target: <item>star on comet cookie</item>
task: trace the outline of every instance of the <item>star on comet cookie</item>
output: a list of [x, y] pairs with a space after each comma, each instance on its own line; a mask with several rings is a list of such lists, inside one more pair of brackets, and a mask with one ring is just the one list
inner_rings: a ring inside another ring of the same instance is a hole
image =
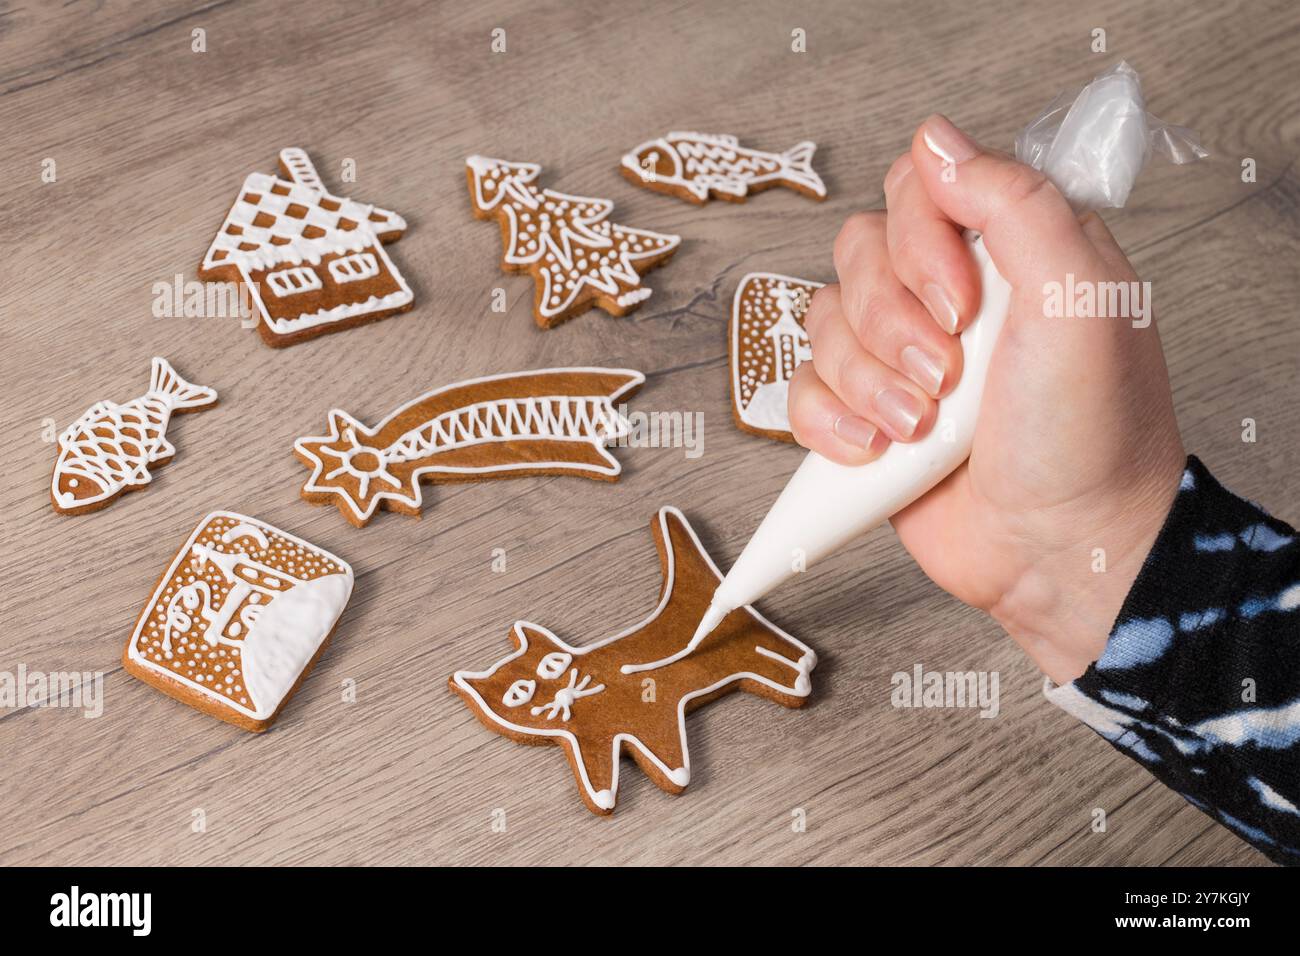
[[810, 673], [816, 664], [815, 652], [747, 607], [732, 611], [706, 640], [689, 652], [683, 651], [722, 577], [681, 511], [665, 506], [651, 523], [663, 570], [661, 597], [657, 609], [638, 625], [591, 645], [574, 648], [543, 627], [520, 620], [510, 632], [516, 650], [484, 671], [457, 671], [448, 683], [487, 728], [521, 743], [560, 745], [566, 753], [585, 805], [596, 814], [612, 813], [617, 799], [620, 757], [625, 751], [660, 788], [679, 794], [691, 780], [685, 717], [690, 710], [740, 689], [791, 708], [802, 707], [811, 691]]

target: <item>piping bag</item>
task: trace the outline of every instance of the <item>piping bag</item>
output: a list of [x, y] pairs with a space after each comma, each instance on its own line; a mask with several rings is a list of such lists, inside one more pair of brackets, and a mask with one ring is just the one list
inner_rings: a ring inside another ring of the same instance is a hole
[[[806, 565], [827, 555], [879, 525], [926, 493], [961, 465], [970, 454], [984, 388], [994, 348], [1009, 311], [1011, 288], [995, 267], [979, 234], [967, 229], [963, 236], [976, 262], [982, 282], [982, 303], [975, 319], [959, 336], [965, 362], [959, 384], [940, 403], [937, 426], [925, 437], [913, 443], [891, 443], [879, 458], [858, 467], [837, 464], [810, 451], [720, 585], [688, 646], [661, 661], [623, 666], [625, 674], [654, 669], [688, 655], [732, 610], [750, 604], [795, 574], [798, 555]], [[1191, 131], [1162, 123], [1146, 112], [1138, 74], [1123, 60], [1094, 79], [1073, 97], [1063, 93], [1016, 137], [1016, 159], [1042, 171], [1065, 196], [1077, 214], [1124, 206], [1137, 175], [1154, 154], [1181, 165], [1208, 155]]]

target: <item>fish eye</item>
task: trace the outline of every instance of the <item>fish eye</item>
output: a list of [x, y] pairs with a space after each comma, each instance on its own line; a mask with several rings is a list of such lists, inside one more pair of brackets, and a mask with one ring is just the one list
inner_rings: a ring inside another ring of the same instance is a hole
[[570, 664], [572, 658], [570, 654], [562, 652], [553, 652], [545, 655], [539, 663], [536, 671], [539, 676], [545, 679], [552, 680], [561, 676]]
[[517, 707], [527, 703], [531, 700], [536, 688], [536, 682], [532, 680], [521, 679], [516, 681], [507, 689], [502, 699], [503, 704], [508, 707]]

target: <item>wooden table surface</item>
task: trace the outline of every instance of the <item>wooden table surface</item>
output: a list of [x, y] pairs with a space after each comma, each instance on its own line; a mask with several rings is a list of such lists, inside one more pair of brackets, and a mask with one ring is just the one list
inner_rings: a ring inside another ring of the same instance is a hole
[[[715, 703], [689, 719], [695, 777], [683, 796], [667, 796], [627, 762], [617, 814], [601, 820], [584, 809], [559, 750], [523, 747], [486, 731], [445, 685], [452, 669], [487, 665], [506, 651], [510, 623], [525, 617], [580, 645], [636, 623], [655, 605], [660, 575], [648, 524], [661, 504], [682, 507], [721, 566], [729, 567], [802, 452], [736, 431], [729, 416], [725, 327], [736, 282], [753, 269], [831, 280], [831, 241], [849, 212], [882, 204], [881, 177], [927, 112], [942, 110], [987, 142], [1002, 145], [1059, 90], [1084, 81], [1123, 55], [1142, 71], [1152, 112], [1199, 130], [1213, 157], [1197, 168], [1153, 168], [1129, 209], [1106, 217], [1144, 278], [1152, 280], [1184, 438], [1226, 484], [1294, 520], [1300, 479], [1296, 378], [1300, 370], [1299, 6], [1293, 3], [984, 2], [642, 3], [311, 4], [311, 13], [241, 0], [43, 4], [0, 2], [0, 263], [3, 585], [0, 591], [0, 670], [103, 672], [103, 716], [62, 708], [0, 710], [0, 862], [77, 864], [398, 863], [1261, 864], [1262, 857], [1041, 697], [1041, 676], [995, 623], [937, 590], [883, 528], [762, 603], [764, 612], [820, 653], [811, 704], [796, 712], [744, 694]], [[555, 477], [428, 488], [423, 519], [384, 514], [363, 530], [297, 495], [306, 473], [290, 452], [295, 436], [317, 433], [334, 405], [370, 422], [429, 388], [482, 374], [567, 364], [626, 365], [648, 374], [635, 408], [704, 413], [704, 450], [622, 448], [619, 483]], [[248, 512], [345, 557], [357, 570], [356, 590], [330, 648], [270, 733], [255, 737], [177, 704], [121, 671], [120, 652], [157, 577], [201, 515], [220, 508]], [[246, 173], [272, 170], [281, 147], [307, 148], [331, 187], [404, 214], [411, 228], [391, 252], [417, 293], [411, 314], [277, 351], [232, 318], [153, 318], [154, 283], [190, 278]], [[655, 295], [625, 320], [594, 312], [547, 333], [532, 324], [532, 281], [500, 273], [497, 228], [471, 218], [462, 163], [472, 152], [542, 163], [545, 186], [614, 199], [616, 221], [685, 236], [675, 261], [648, 277]], [[172, 421], [178, 457], [148, 488], [88, 517], [60, 517], [49, 506], [50, 438], [95, 401], [141, 395], [155, 353], [222, 395], [219, 409]], [[648, 137], [683, 127], [730, 133], [771, 150], [812, 138], [832, 197], [820, 206], [785, 190], [701, 208], [633, 187], [616, 173], [620, 153]], [[892, 708], [890, 676], [914, 668], [999, 672], [1001, 713]], [[1090, 51], [1094, 28], [1104, 28], [1110, 53]], [[1256, 420], [1258, 442], [1242, 443], [1242, 419]], [[790, 51], [794, 29], [806, 30], [807, 53]], [[506, 53], [491, 52], [493, 29], [505, 29]], [[1106, 832], [1093, 832], [1094, 808], [1107, 812]], [[357, 182], [338, 181], [351, 159]], [[1241, 181], [1248, 156], [1258, 181]]]

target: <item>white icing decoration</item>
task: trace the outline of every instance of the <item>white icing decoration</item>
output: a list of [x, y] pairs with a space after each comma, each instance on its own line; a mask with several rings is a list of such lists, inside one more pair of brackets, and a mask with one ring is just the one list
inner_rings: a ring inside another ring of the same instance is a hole
[[[810, 165], [817, 145], [809, 141], [801, 142], [781, 154], [740, 147], [735, 136], [692, 132], [669, 132], [667, 136], [644, 142], [622, 157], [622, 165], [637, 175], [643, 183], [673, 186], [687, 190], [700, 201], [705, 201], [711, 192], [742, 198], [757, 187], [776, 182], [808, 191], [823, 199], [826, 194], [825, 184]], [[666, 158], [671, 162], [672, 170], [666, 173], [658, 169], [660, 161]]]
[[[107, 402], [97, 402], [59, 436], [60, 453], [53, 474], [51, 486], [52, 496], [61, 509], [87, 507], [113, 498], [129, 487], [147, 485], [152, 479], [149, 464], [174, 456], [175, 449], [164, 437], [173, 411], [201, 408], [216, 403], [216, 390], [186, 382], [161, 356], [152, 359], [150, 388], [144, 395], [123, 405]], [[90, 497], [79, 497], [60, 489], [60, 479], [70, 475], [69, 487], [81, 488], [84, 481], [98, 491]], [[95, 433], [104, 430], [112, 433], [106, 437]]]
[[274, 713], [323, 642], [346, 604], [352, 589], [351, 575], [330, 574], [298, 583], [264, 607], [242, 644], [244, 683], [253, 704], [253, 717], [264, 720]]
[[568, 667], [572, 660], [572, 656], [562, 652], [554, 652], [546, 654], [539, 663], [537, 669], [538, 676], [549, 680], [558, 679]]
[[[167, 608], [163, 644], [169, 652], [171, 636], [180, 632], [193, 644], [199, 638], [188, 634], [194, 615], [204, 618], [203, 653], [221, 646], [239, 649], [243, 667], [225, 678], [228, 685], [237, 673], [247, 693], [239, 702], [145, 655], [150, 614], [141, 616], [126, 651], [131, 661], [178, 681], [242, 715], [261, 721], [272, 716], [331, 630], [351, 595], [354, 577], [351, 567], [339, 558], [296, 537], [250, 517], [230, 512], [213, 512], [201, 520], [164, 575], [147, 607], [153, 608], [186, 561], [201, 568], [212, 562], [231, 584], [220, 608], [213, 609], [207, 582], [200, 579], [180, 589]], [[225, 545], [244, 537], [254, 538], [264, 551], [273, 535], [319, 561], [332, 563], [343, 570], [306, 580], [292, 577], [289, 573], [262, 565], [240, 551], [218, 551], [210, 545], [197, 543], [200, 535], [217, 521], [231, 525], [220, 537]], [[231, 621], [238, 609], [241, 626]], [[247, 627], [242, 641], [233, 639]], [[256, 571], [250, 584], [248, 570]]]
[[689, 703], [697, 698], [709, 695], [729, 684], [744, 680], [756, 683], [789, 696], [806, 697], [811, 693], [810, 674], [818, 660], [813, 650], [770, 622], [752, 607], [747, 605], [733, 613], [744, 612], [801, 653], [799, 660], [793, 661], [768, 651], [765, 655], [790, 667], [794, 674], [793, 685], [779, 684], [765, 676], [748, 671], [728, 675], [705, 687], [690, 691], [681, 697], [677, 706], [677, 725], [683, 763], [681, 767], [669, 767], [634, 734], [623, 732], [614, 735], [612, 742], [611, 784], [609, 788], [597, 790], [590, 782], [577, 735], [561, 727], [529, 727], [507, 720], [494, 712], [470, 682], [489, 679], [499, 670], [527, 653], [529, 646], [527, 630], [534, 630], [575, 659], [644, 629], [659, 617], [670, 602], [675, 584], [676, 558], [668, 521], [670, 515], [677, 519], [716, 579], [721, 583], [722, 575], [681, 511], [673, 507], [662, 507], [658, 514], [665, 555], [664, 583], [659, 603], [654, 611], [642, 621], [610, 637], [582, 647], [568, 645], [547, 628], [524, 621], [516, 622], [513, 631], [517, 649], [485, 671], [456, 671], [452, 681], [476, 703], [480, 710], [498, 724], [516, 734], [563, 738], [576, 756], [574, 762], [583, 789], [595, 806], [608, 810], [614, 806], [619, 780], [621, 749], [625, 743], [639, 751], [668, 779], [680, 787], [690, 781], [690, 762], [685, 721]]
[[379, 274], [380, 269], [378, 262], [372, 253], [357, 253], [330, 262], [328, 268], [331, 275], [337, 283], [342, 284], [367, 279]]
[[[811, 349], [807, 335], [798, 321], [806, 311], [810, 300], [809, 291], [821, 288], [823, 283], [774, 273], [756, 272], [742, 277], [734, 296], [730, 331], [731, 339], [730, 357], [733, 401], [742, 421], [754, 429], [790, 433], [787, 405], [789, 383], [785, 360], [789, 358], [792, 370], [804, 361], [811, 360]], [[778, 320], [763, 330], [761, 336], [747, 336], [750, 341], [758, 337], [771, 352], [769, 367], [772, 380], [759, 383], [745, 401], [741, 375], [742, 354], [749, 355], [741, 346], [742, 326], [763, 321], [763, 316], [752, 314], [746, 301], [751, 285], [766, 288], [765, 297], [772, 299], [779, 313]]]
[[314, 270], [306, 266], [293, 266], [269, 274], [264, 278], [274, 294], [278, 297], [282, 297], [314, 291], [322, 288], [322, 281]]
[[[604, 447], [629, 433], [631, 424], [615, 409], [620, 398], [644, 382], [644, 375], [636, 370], [589, 367], [568, 367], [485, 376], [437, 388], [406, 404], [369, 429], [338, 408], [330, 411], [330, 435], [302, 437], [295, 442], [295, 450], [312, 463], [313, 473], [304, 486], [304, 491], [333, 494], [361, 521], [369, 520], [383, 500], [399, 501], [418, 509], [423, 503], [419, 477], [427, 473], [484, 474], [540, 469], [612, 476], [622, 473], [620, 464]], [[626, 382], [607, 395], [560, 395], [503, 399], [476, 403], [448, 411], [408, 431], [386, 447], [376, 449], [367, 439], [383, 431], [387, 424], [410, 409], [452, 389], [505, 379], [579, 373], [624, 376]], [[594, 465], [584, 462], [527, 460], [472, 467], [437, 464], [437, 453], [485, 443], [500, 443], [530, 439], [587, 444], [598, 452], [604, 464]], [[431, 462], [414, 470], [406, 488], [387, 470], [389, 464], [427, 459]], [[326, 483], [344, 474], [357, 479], [360, 502], [346, 489]], [[374, 468], [362, 469], [353, 463], [360, 454], [374, 459]], [[307, 444], [336, 446], [321, 456]], [[384, 489], [372, 493], [372, 483], [378, 483]]]
[[583, 675], [580, 682], [578, 668], [571, 670], [568, 684], [556, 692], [552, 700], [548, 703], [531, 709], [531, 715], [537, 716], [545, 712], [548, 720], [553, 719], [559, 714], [564, 722], [570, 719], [572, 705], [579, 699], [601, 693], [606, 687], [602, 684], [590, 688], [591, 675]]
[[224, 544], [231, 544], [242, 536], [248, 536], [253, 538], [261, 548], [265, 550], [269, 547], [269, 540], [263, 531], [254, 524], [239, 524], [230, 528], [222, 534], [221, 539]]
[[502, 703], [512, 708], [528, 703], [534, 695], [536, 687], [536, 681], [525, 679], [520, 679], [512, 683], [503, 696]]
[[[413, 295], [407, 283], [380, 244], [397, 240], [406, 229], [406, 221], [394, 212], [327, 193], [306, 152], [292, 148], [281, 151], [281, 159], [294, 177], [292, 181], [261, 173], [250, 174], [205, 256], [202, 271], [236, 266], [262, 320], [277, 334], [288, 334], [378, 312], [394, 311], [412, 302]], [[282, 297], [323, 288], [324, 282], [319, 267], [325, 256], [346, 255], [327, 266], [334, 288], [329, 294], [336, 296], [338, 287], [386, 272], [398, 288], [381, 296], [369, 295], [362, 301], [348, 300], [292, 317], [272, 317], [251, 274], [284, 265], [296, 267], [292, 272], [273, 271], [264, 278], [274, 295]], [[275, 218], [270, 225], [255, 225], [260, 214]], [[323, 234], [309, 239], [303, 232], [310, 227]], [[355, 225], [345, 230], [345, 220]]]
[[516, 163], [475, 155], [465, 161], [474, 174], [473, 198], [479, 210], [501, 209], [506, 221], [503, 264], [510, 266], [530, 265], [542, 260], [555, 266], [534, 273], [541, 289], [536, 310], [543, 318], [552, 318], [568, 310], [588, 288], [614, 298], [617, 305], [624, 308], [648, 298], [652, 290], [643, 286], [635, 265], [638, 260], [661, 257], [681, 244], [679, 236], [631, 228], [606, 221], [614, 208], [610, 200], [565, 194], [531, 185], [541, 170], [537, 164]]

